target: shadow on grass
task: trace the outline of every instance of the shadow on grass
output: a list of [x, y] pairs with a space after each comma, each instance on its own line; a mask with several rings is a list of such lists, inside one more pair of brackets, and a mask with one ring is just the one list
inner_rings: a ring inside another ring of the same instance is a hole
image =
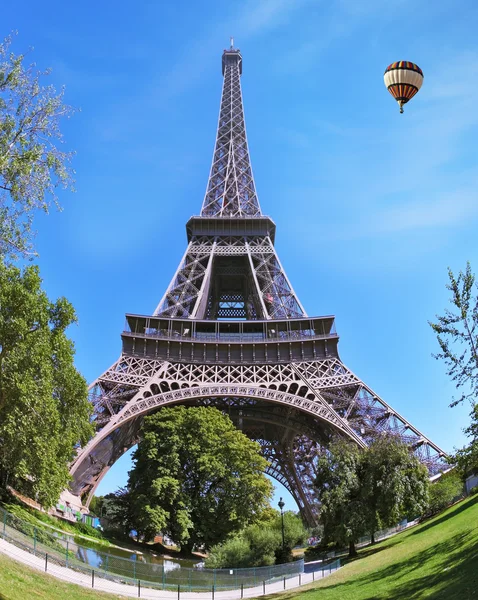
[[400, 538], [396, 540], [382, 540], [372, 545], [367, 546], [364, 548], [359, 549], [357, 556], [351, 557], [345, 556], [341, 558], [341, 565], [350, 564], [362, 559], [391, 548], [401, 542]]
[[[470, 600], [478, 598], [478, 549], [473, 544], [470, 538], [472, 534], [468, 533], [458, 534], [449, 540], [427, 550], [408, 560], [401, 563], [402, 569], [412, 570], [441, 554], [443, 558], [429, 572], [393, 587], [392, 591], [394, 600], [418, 600], [422, 598], [425, 590], [433, 590], [433, 600]], [[393, 567], [397, 565], [393, 565], [376, 573], [376, 580], [386, 577], [399, 578], [401, 573]], [[380, 596], [370, 597], [370, 600], [379, 600]], [[401, 577], [407, 574], [402, 572]]]
[[465, 558], [464, 556], [459, 559], [458, 555], [465, 553], [469, 553], [471, 549], [463, 548], [472, 534], [471, 532], [460, 533], [445, 541], [439, 543], [404, 560], [380, 569], [366, 576], [361, 578], [361, 583], [365, 584], [380, 581], [384, 579], [391, 579], [396, 580], [401, 577], [434, 559], [441, 557], [439, 564], [433, 568], [438, 571], [445, 572], [445, 569], [450, 567], [450, 564], [456, 564]]
[[[478, 596], [478, 549], [472, 544], [472, 531], [457, 534], [451, 538], [401, 561], [377, 570], [370, 574], [335, 584], [327, 585], [326, 589], [330, 591], [335, 589], [340, 590], [344, 595], [352, 589], [366, 588], [365, 594], [381, 582], [387, 582], [382, 591], [365, 596], [358, 593], [358, 597], [374, 600], [383, 600], [388, 597], [397, 600], [418, 600], [422, 598], [425, 590], [433, 590], [433, 596], [428, 596], [436, 600], [476, 600]], [[318, 598], [320, 590], [316, 588], [300, 591], [301, 598]], [[413, 575], [413, 571], [428, 564], [430, 569], [421, 576]], [[297, 597], [297, 589], [281, 595], [281, 600]], [[367, 555], [373, 554], [382, 549], [371, 548]]]
[[[478, 545], [475, 540], [476, 534], [475, 523], [470, 522], [469, 530], [460, 532], [447, 539], [392, 564], [379, 568], [371, 573], [354, 576], [350, 580], [326, 584], [323, 590], [315, 587], [303, 591], [293, 590], [280, 594], [280, 600], [288, 600], [299, 596], [303, 599], [315, 600], [321, 597], [319, 592], [336, 590], [339, 596], [349, 594], [352, 590], [356, 591], [356, 597], [371, 600], [421, 600], [427, 592], [427, 597], [436, 600], [478, 600]], [[430, 528], [445, 522], [451, 517], [458, 515], [478, 502], [478, 498], [461, 503], [445, 515], [432, 520], [424, 527], [410, 533], [410, 537], [423, 532], [428, 532]], [[360, 551], [359, 556], [353, 559], [346, 559], [343, 563], [351, 563], [375, 554], [402, 542], [406, 544], [406, 540], [398, 538], [378, 547], [372, 546]], [[422, 573], [413, 573], [419, 569]]]
[[435, 526], [445, 522], [451, 518], [456, 516], [462, 512], [468, 509], [478, 502], [478, 495], [472, 499], [467, 501], [463, 501], [458, 504], [446, 514], [438, 518], [431, 518], [429, 522], [421, 526], [414, 531], [411, 535], [419, 535], [422, 533]]
[[[349, 587], [359, 587], [376, 584], [388, 580], [391, 586], [386, 589], [388, 596], [378, 595], [366, 596], [370, 600], [381, 600], [386, 597], [396, 600], [417, 600], [423, 597], [424, 590], [434, 590], [433, 600], [465, 600], [477, 598], [476, 592], [478, 588], [478, 551], [472, 544], [466, 545], [472, 535], [472, 531], [465, 533], [460, 533], [449, 539], [411, 557], [378, 570], [368, 575], [350, 581], [327, 586], [327, 589], [339, 588], [345, 591]], [[413, 576], [408, 580], [396, 585], [393, 583], [405, 578], [414, 570], [435, 561], [429, 572], [420, 577]], [[437, 564], [436, 560], [437, 556], [441, 558]]]

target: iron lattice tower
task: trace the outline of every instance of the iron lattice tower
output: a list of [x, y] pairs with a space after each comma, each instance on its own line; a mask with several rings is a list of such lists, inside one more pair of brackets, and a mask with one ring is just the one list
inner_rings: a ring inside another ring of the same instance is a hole
[[307, 522], [314, 523], [314, 485], [316, 457], [335, 435], [347, 436], [362, 447], [384, 432], [392, 432], [411, 445], [432, 475], [443, 468], [444, 452], [404, 419], [343, 364], [339, 357], [333, 316], [308, 317], [288, 280], [274, 248], [275, 223], [261, 212], [249, 157], [241, 91], [242, 55], [231, 46], [222, 56], [223, 86], [216, 142], [208, 184], [200, 216], [190, 218], [186, 226], [188, 246], [177, 270], [153, 316], [127, 314], [120, 358], [91, 385], [90, 393], [97, 433], [79, 452], [71, 467], [72, 491], [88, 504], [100, 480], [112, 464], [137, 441], [143, 416], [164, 406], [180, 404], [215, 406], [228, 413], [239, 428], [260, 444], [270, 463], [268, 473], [290, 490]]

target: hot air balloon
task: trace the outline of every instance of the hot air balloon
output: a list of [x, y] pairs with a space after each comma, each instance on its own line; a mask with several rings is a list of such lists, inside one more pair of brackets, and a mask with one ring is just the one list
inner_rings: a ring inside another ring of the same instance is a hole
[[403, 113], [403, 106], [418, 92], [422, 85], [424, 77], [421, 69], [414, 63], [407, 61], [398, 61], [389, 65], [385, 71], [384, 76], [384, 82], [389, 92], [398, 102], [400, 109], [400, 113]]

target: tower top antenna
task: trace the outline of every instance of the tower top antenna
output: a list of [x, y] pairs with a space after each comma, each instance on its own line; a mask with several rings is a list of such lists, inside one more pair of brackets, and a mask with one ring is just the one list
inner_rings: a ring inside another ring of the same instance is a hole
[[232, 35], [230, 38], [230, 49], [233, 49], [234, 47], [234, 39]]

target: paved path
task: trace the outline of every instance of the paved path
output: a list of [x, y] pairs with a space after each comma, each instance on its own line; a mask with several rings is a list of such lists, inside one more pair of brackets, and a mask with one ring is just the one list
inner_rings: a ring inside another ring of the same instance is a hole
[[[124, 597], [131, 597], [149, 599], [177, 600], [179, 593], [142, 587], [119, 583], [95, 576], [94, 589]], [[9, 557], [40, 571], [45, 572], [45, 559], [34, 556], [28, 552], [20, 549], [0, 538], [0, 552]], [[92, 589], [92, 579], [89, 575], [50, 563], [46, 572], [64, 581], [77, 584]], [[315, 572], [306, 573], [286, 580], [286, 590], [293, 589], [328, 575], [327, 571], [323, 576], [322, 570]], [[187, 600], [212, 600], [212, 590], [205, 592], [180, 592], [180, 599]], [[214, 592], [214, 600], [235, 600], [241, 598], [241, 589], [221, 591]], [[264, 595], [264, 590], [262, 585], [251, 588], [243, 588], [243, 598], [254, 598]], [[283, 580], [274, 583], [266, 584], [265, 589], [266, 594], [281, 592], [285, 589]]]

